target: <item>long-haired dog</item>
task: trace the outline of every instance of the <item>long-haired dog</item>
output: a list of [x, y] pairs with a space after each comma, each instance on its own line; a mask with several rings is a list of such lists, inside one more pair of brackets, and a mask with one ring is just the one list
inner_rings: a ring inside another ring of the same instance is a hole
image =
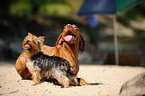
[[26, 66], [31, 74], [32, 74], [32, 80], [36, 83], [32, 85], [35, 85], [41, 83], [41, 80], [44, 78], [48, 78], [46, 79], [52, 78], [56, 79], [59, 83], [60, 84], [65, 88], [69, 86], [69, 84], [71, 84], [77, 86], [78, 84], [76, 76], [77, 77], [73, 72], [72, 73], [71, 67], [68, 61], [67, 60], [60, 57], [55, 56], [51, 56], [45, 55], [42, 51], [41, 53], [41, 48], [43, 44], [44, 38], [44, 36], [37, 37], [33, 35], [30, 33], [28, 33], [28, 36], [26, 36], [23, 42], [24, 53], [26, 57]]

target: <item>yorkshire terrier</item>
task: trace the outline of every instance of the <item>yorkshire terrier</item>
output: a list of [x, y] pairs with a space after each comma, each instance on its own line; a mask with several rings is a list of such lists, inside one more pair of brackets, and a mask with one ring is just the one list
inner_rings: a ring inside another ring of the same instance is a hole
[[32, 79], [35, 83], [32, 85], [36, 85], [40, 83], [45, 78], [49, 79], [50, 78], [56, 79], [62, 86], [62, 88], [66, 88], [69, 87], [70, 84], [75, 86], [79, 85], [77, 81], [77, 75], [72, 72], [71, 67], [68, 61], [65, 59], [55, 56], [50, 56], [46, 55], [42, 52], [41, 51], [41, 47], [43, 46], [44, 38], [45, 38], [44, 36], [36, 37], [37, 36], [30, 34], [32, 33], [28, 33], [28, 36], [26, 36], [23, 42], [23, 47], [26, 58], [27, 59], [26, 66], [31, 74], [32, 74]]

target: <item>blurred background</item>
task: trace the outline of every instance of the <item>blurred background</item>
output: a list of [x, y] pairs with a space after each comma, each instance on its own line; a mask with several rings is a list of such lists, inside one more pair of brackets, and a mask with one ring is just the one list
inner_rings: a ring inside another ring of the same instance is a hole
[[[114, 39], [115, 41], [115, 37], [114, 33], [116, 29], [117, 35], [118, 45], [116, 45], [118, 51], [119, 65], [140, 66], [145, 66], [145, 6], [145, 0], [108, 0], [108, 1], [113, 3], [108, 3], [107, 0], [6, 0], [1, 0], [0, 7], [0, 61], [16, 61], [16, 60], [23, 50], [22, 47], [22, 42], [24, 38], [27, 34], [29, 32], [37, 36], [46, 36], [45, 44], [51, 46], [55, 46], [55, 43], [58, 37], [62, 32], [63, 28], [66, 24], [75, 24], [79, 28], [85, 39], [86, 47], [85, 51], [79, 53], [79, 60], [80, 64], [97, 64], [101, 65], [108, 64], [115, 64], [115, 44]], [[106, 7], [102, 7], [104, 3], [108, 5]], [[110, 10], [104, 11], [105, 8], [107, 9], [111, 8]], [[92, 9], [92, 11], [89, 10]]]

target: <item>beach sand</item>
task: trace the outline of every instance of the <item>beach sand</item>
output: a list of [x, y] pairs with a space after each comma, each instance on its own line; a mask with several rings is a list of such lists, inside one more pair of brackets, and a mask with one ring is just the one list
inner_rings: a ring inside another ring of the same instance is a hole
[[89, 83], [93, 85], [91, 86], [71, 86], [68, 88], [61, 88], [61, 86], [56, 85], [52, 84], [54, 83], [44, 82], [35, 86], [30, 86], [35, 83], [34, 82], [30, 80], [22, 80], [20, 76], [18, 74], [15, 69], [15, 63], [1, 62], [0, 63], [0, 96], [118, 96], [119, 94], [120, 89], [122, 85], [123, 84], [127, 81], [131, 79], [135, 76], [141, 73], [145, 72], [145, 68], [141, 67], [132, 67], [126, 66], [106, 65], [84, 65], [80, 65], [80, 70], [78, 74], [78, 76], [83, 78]]

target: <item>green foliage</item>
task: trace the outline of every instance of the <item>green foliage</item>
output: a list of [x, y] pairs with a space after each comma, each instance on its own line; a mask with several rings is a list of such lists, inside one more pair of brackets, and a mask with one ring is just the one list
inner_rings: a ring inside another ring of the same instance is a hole
[[30, 15], [34, 14], [32, 12], [32, 5], [33, 7], [32, 3], [33, 1], [38, 2], [39, 6], [39, 10], [37, 14], [37, 15], [48, 16], [65, 16], [71, 13], [72, 12], [69, 6], [65, 4], [67, 3], [64, 2], [64, 0], [17, 0], [11, 4], [10, 9], [10, 14], [21, 15]]
[[71, 13], [72, 12], [69, 6], [62, 4], [48, 4], [41, 6], [40, 10], [40, 14], [44, 16], [65, 16]]
[[27, 2], [22, 0], [11, 4], [10, 9], [10, 13], [13, 14], [22, 14], [20, 15], [27, 14], [31, 14], [31, 11], [32, 7], [30, 2]]
[[59, 3], [64, 4], [65, 3], [64, 0], [36, 0], [41, 4], [54, 4]]
[[138, 3], [130, 8], [124, 12], [122, 14], [118, 15], [118, 18], [121, 22], [123, 19], [123, 22], [128, 22], [126, 21], [133, 20], [142, 21], [143, 20], [145, 16], [144, 11], [145, 13], [145, 1]]

